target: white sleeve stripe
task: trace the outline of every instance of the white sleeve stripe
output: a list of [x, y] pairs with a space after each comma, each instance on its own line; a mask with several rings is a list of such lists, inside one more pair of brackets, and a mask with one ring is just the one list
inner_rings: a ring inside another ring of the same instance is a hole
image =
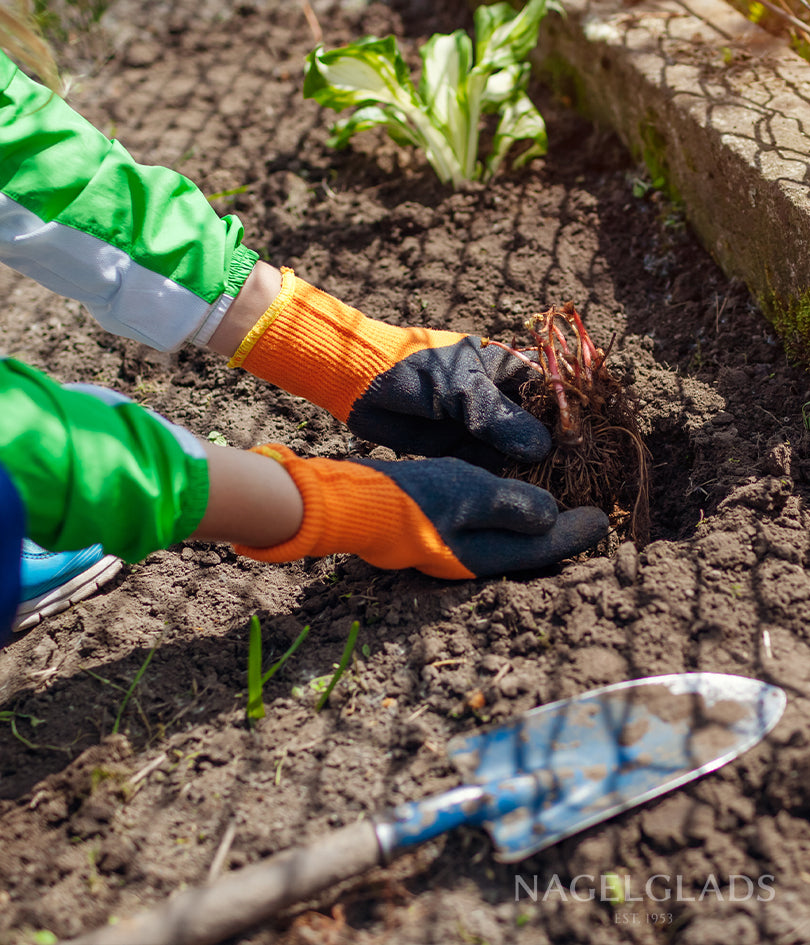
[[[147, 412], [173, 435], [178, 444], [186, 455], [198, 459], [206, 459], [206, 453], [200, 440], [188, 430], [173, 423], [163, 416], [150, 408], [142, 407]], [[73, 390], [94, 396], [111, 407], [132, 406], [138, 406], [129, 398], [117, 391], [90, 384], [76, 382], [63, 385], [65, 389]]]
[[214, 332], [230, 303], [230, 297], [224, 295], [212, 305], [184, 287], [136, 263], [123, 251], [92, 235], [58, 222], [47, 223], [5, 194], [0, 193], [0, 261], [57, 293], [81, 301], [103, 327], [112, 333], [133, 339], [158, 350], [173, 350], [192, 338], [203, 345]]

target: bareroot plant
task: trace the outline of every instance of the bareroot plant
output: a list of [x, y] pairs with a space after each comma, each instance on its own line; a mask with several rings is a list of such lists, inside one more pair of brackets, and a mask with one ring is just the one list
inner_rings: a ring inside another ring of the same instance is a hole
[[535, 343], [524, 349], [483, 338], [482, 344], [502, 347], [531, 366], [533, 374], [521, 387], [522, 406], [553, 430], [553, 449], [540, 464], [515, 464], [506, 469], [505, 475], [530, 482], [549, 490], [563, 508], [591, 505], [605, 510], [617, 535], [642, 546], [649, 540], [649, 452], [641, 437], [638, 406], [606, 364], [608, 352], [594, 345], [572, 301], [531, 316], [524, 325]]
[[[457, 188], [463, 181], [489, 181], [515, 142], [530, 142], [512, 162], [514, 169], [547, 152], [547, 135], [544, 121], [527, 94], [530, 65], [526, 60], [536, 43], [539, 24], [549, 10], [562, 10], [555, 0], [529, 0], [518, 13], [507, 1], [478, 7], [474, 14], [475, 44], [462, 28], [450, 34], [435, 34], [419, 49], [423, 70], [416, 86], [393, 36], [381, 39], [371, 36], [327, 52], [321, 44], [307, 56], [303, 95], [337, 111], [356, 107], [352, 115], [334, 124], [328, 145], [342, 149], [356, 133], [381, 126], [398, 145], [420, 148], [442, 182]], [[481, 158], [479, 141], [485, 115], [497, 116], [489, 155]]]

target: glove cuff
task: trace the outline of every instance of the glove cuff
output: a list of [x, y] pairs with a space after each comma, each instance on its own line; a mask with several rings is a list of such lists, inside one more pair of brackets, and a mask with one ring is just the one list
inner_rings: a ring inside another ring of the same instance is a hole
[[278, 563], [310, 556], [319, 557], [338, 552], [354, 553], [377, 567], [391, 569], [414, 567], [436, 577], [464, 579], [475, 577], [456, 557], [442, 539], [434, 525], [417, 504], [384, 473], [360, 463], [319, 458], [301, 459], [285, 446], [270, 444], [252, 450], [282, 463], [301, 493], [304, 509], [302, 525], [293, 539], [267, 549], [235, 545], [236, 552], [263, 561]]
[[241, 367], [277, 386], [327, 409], [345, 423], [355, 401], [367, 390], [373, 379], [416, 351], [454, 344], [464, 336], [458, 333], [421, 328], [401, 328], [368, 318], [358, 311], [297, 277], [291, 269], [284, 267], [282, 271], [282, 287], [276, 299], [244, 339], [229, 363], [230, 367]]

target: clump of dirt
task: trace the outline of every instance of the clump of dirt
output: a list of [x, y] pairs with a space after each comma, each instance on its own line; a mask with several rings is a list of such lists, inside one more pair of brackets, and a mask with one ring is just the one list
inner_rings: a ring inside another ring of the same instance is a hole
[[[650, 536], [649, 467], [650, 453], [641, 435], [639, 403], [606, 364], [612, 341], [607, 351], [594, 345], [573, 302], [567, 302], [560, 308], [552, 307], [545, 312], [532, 315], [525, 325], [535, 344], [519, 349], [494, 342], [527, 362], [533, 369], [533, 376], [520, 387], [522, 406], [553, 430], [553, 449], [540, 464], [519, 463], [508, 466], [505, 475], [533, 483], [551, 492], [565, 509], [586, 505], [599, 507], [608, 514], [616, 543], [630, 539], [643, 548]], [[530, 350], [538, 359], [526, 357]]]

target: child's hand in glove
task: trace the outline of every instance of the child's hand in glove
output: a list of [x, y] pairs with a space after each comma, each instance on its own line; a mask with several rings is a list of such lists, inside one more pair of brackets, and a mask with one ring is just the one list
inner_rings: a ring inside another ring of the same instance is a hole
[[293, 539], [270, 548], [235, 547], [238, 552], [261, 560], [277, 562], [341, 552], [355, 553], [377, 567], [392, 569], [413, 567], [436, 577], [462, 579], [517, 570], [541, 568], [585, 550], [607, 535], [608, 518], [596, 508], [580, 508], [558, 514], [556, 503], [550, 493], [522, 481], [505, 479], [456, 459], [434, 459], [387, 462], [368, 460], [301, 459], [284, 446], [268, 445], [255, 450], [282, 463], [303, 497], [303, 523]]
[[371, 319], [296, 277], [290, 269], [283, 269], [281, 292], [244, 340], [230, 362], [327, 409], [359, 436], [402, 452], [432, 456], [453, 455], [487, 466], [506, 456], [530, 462], [540, 461], [550, 449], [550, 436], [544, 425], [507, 397], [503, 390], [514, 392], [517, 376], [525, 370], [519, 359], [496, 347], [481, 348], [479, 337], [423, 328], [401, 328]]

